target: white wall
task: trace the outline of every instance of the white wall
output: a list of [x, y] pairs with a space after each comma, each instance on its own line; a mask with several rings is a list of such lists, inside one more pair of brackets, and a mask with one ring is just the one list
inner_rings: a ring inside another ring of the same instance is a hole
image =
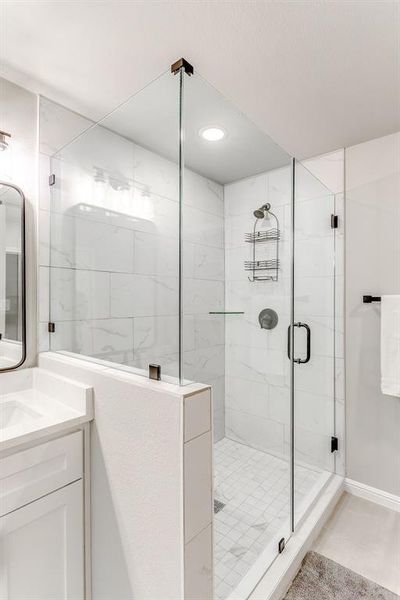
[[26, 250], [27, 282], [27, 360], [24, 366], [35, 365], [37, 354], [37, 329], [36, 272], [36, 245], [37, 241], [36, 226], [37, 186], [37, 178], [38, 100], [36, 95], [0, 77], [0, 130], [5, 131], [11, 134], [10, 147], [5, 151], [0, 153], [0, 180], [13, 183], [21, 188], [26, 197], [26, 237], [27, 241]]
[[384, 395], [380, 392], [380, 304], [362, 304], [362, 295], [400, 294], [400, 133], [397, 133], [346, 149], [346, 330], [347, 474], [349, 478], [400, 496], [400, 398]]

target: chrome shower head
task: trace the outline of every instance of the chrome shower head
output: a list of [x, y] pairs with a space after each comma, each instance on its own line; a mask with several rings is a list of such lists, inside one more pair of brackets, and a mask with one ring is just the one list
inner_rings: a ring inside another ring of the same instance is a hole
[[269, 203], [267, 203], [262, 206], [254, 211], [254, 216], [258, 219], [263, 219], [266, 215], [266, 213], [270, 210], [271, 206]]

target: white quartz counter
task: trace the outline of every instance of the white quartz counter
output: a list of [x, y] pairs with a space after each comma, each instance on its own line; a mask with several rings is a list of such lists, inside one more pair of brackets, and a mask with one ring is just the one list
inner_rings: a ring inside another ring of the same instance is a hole
[[0, 374], [0, 452], [70, 428], [84, 423], [93, 419], [93, 399], [92, 388], [81, 383], [59, 376], [40, 368], [34, 368]]

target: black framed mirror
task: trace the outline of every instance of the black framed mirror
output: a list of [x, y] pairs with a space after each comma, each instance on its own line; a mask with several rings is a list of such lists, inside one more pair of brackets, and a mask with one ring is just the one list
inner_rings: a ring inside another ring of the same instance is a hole
[[6, 182], [0, 181], [0, 372], [16, 369], [22, 365], [26, 357], [26, 299], [25, 236], [25, 198], [21, 189], [16, 185]]

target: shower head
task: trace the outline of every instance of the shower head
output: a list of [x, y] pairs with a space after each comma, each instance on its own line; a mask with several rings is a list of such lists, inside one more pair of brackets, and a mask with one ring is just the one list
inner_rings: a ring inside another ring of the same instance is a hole
[[258, 219], [263, 219], [266, 215], [266, 213], [270, 210], [271, 206], [269, 203], [267, 203], [262, 206], [254, 211], [254, 216]]
[[258, 219], [263, 219], [264, 217], [264, 211], [260, 209], [258, 209], [253, 212], [254, 216]]

